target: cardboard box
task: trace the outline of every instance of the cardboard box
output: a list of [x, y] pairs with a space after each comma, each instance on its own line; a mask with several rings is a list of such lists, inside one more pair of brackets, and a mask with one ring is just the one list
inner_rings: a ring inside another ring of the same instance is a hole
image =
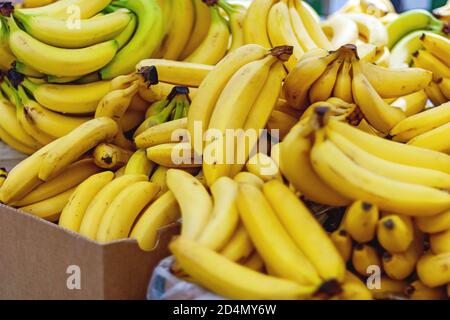
[[[59, 226], [13, 208], [0, 204], [0, 299], [122, 299], [145, 299], [148, 285], [154, 268], [161, 260], [169, 255], [168, 244], [171, 238], [179, 232], [179, 224], [174, 224], [161, 229], [157, 246], [152, 252], [143, 252], [134, 239], [125, 239], [106, 244], [97, 243]], [[0, 144], [0, 167], [4, 166], [9, 169], [18, 161], [7, 155], [4, 148]]]

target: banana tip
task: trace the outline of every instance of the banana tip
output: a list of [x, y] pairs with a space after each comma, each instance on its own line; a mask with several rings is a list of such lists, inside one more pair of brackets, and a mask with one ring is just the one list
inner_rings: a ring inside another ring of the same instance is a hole
[[321, 284], [315, 294], [317, 296], [322, 296], [331, 297], [341, 293], [342, 292], [342, 288], [339, 282], [335, 279], [331, 279]]

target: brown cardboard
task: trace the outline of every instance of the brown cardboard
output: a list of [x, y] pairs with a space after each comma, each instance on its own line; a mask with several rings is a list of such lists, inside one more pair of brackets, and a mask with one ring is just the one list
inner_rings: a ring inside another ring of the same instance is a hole
[[[178, 233], [179, 228], [178, 224], [168, 226], [161, 230], [157, 248], [151, 252], [143, 252], [138, 246], [136, 241], [132, 239], [122, 240], [107, 244], [100, 244], [44, 220], [0, 204], [0, 299], [145, 299], [147, 287], [154, 267], [165, 257], [169, 255], [167, 247], [171, 237]], [[80, 268], [81, 289], [70, 290], [67, 286], [67, 281], [71, 274], [67, 274], [67, 268], [73, 264]]]

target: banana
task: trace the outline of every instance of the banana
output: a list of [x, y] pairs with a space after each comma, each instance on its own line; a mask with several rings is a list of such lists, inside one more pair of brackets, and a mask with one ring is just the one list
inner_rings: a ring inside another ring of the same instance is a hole
[[354, 162], [326, 137], [325, 133], [319, 130], [316, 134], [316, 141], [311, 153], [312, 164], [318, 175], [332, 187], [351, 199], [359, 199], [370, 202], [378, 206], [382, 210], [392, 211], [411, 216], [426, 216], [436, 214], [450, 208], [450, 196], [445, 192], [429, 187], [402, 182], [384, 177], [360, 166]]
[[425, 285], [429, 287], [434, 288], [438, 286], [444, 285], [450, 282], [450, 270], [448, 266], [450, 262], [450, 253], [447, 252], [436, 255], [430, 254], [426, 254], [422, 256], [419, 260], [417, 264], [417, 273], [419, 278]]
[[401, 110], [397, 108], [394, 108], [387, 104], [380, 96], [364, 73], [361, 65], [362, 63], [356, 60], [353, 60], [352, 65], [353, 72], [352, 89], [353, 95], [355, 102], [360, 108], [369, 124], [379, 131], [385, 133], [389, 132], [394, 126], [406, 117], [405, 113]]
[[37, 84], [27, 79], [21, 84], [31, 93], [38, 103], [46, 108], [56, 112], [71, 114], [86, 114], [95, 112], [96, 109], [99, 102], [110, 90], [110, 82], [106, 81], [101, 81], [88, 84], [69, 85], [47, 84]]
[[360, 35], [361, 33], [367, 40], [367, 42], [373, 44], [378, 47], [385, 47], [388, 43], [388, 34], [385, 27], [380, 20], [373, 16], [361, 13], [349, 13], [344, 15], [351, 19], [357, 24]]
[[384, 249], [385, 249], [390, 253], [401, 253], [406, 251], [412, 242], [414, 235], [413, 224], [411, 218], [404, 216], [393, 214], [388, 214], [383, 217], [378, 223], [377, 234], [378, 240]]
[[295, 243], [311, 262], [318, 272], [322, 279], [328, 280], [333, 279], [342, 282], [344, 279], [346, 269], [344, 260], [322, 227], [306, 207], [302, 201], [297, 198], [293, 192], [281, 182], [275, 180], [266, 183], [263, 188], [264, 194], [279, 219]]
[[284, 140], [284, 139], [289, 132], [295, 125], [298, 121], [298, 119], [291, 116], [290, 115], [280, 111], [276, 110], [274, 110], [271, 114], [269, 119], [267, 122], [267, 129], [274, 133], [274, 129], [279, 131], [279, 138], [280, 140]]
[[339, 133], [358, 146], [365, 149], [370, 153], [380, 158], [393, 162], [415, 167], [432, 169], [450, 174], [450, 157], [444, 154], [421, 148], [417, 148], [377, 137], [358, 130], [358, 129], [344, 123], [330, 119], [327, 125], [327, 130], [329, 129], [334, 132]]
[[447, 139], [450, 133], [450, 121], [448, 123], [436, 128], [432, 130], [417, 136], [408, 142], [408, 145], [429, 149], [449, 154], [450, 152], [450, 144], [448, 139]]
[[353, 249], [353, 244], [352, 240], [347, 231], [343, 229], [339, 229], [331, 233], [330, 238], [333, 243], [344, 261], [347, 262], [349, 261], [352, 255]]
[[98, 144], [114, 137], [118, 130], [117, 125], [114, 121], [108, 118], [96, 118], [85, 123], [80, 126], [67, 135], [57, 140], [55, 145], [45, 154], [39, 169], [39, 179], [46, 181], [50, 178], [55, 176], [64, 170], [68, 166], [82, 156], [86, 152]]
[[377, 266], [381, 267], [382, 264], [379, 256], [377, 252], [373, 247], [366, 244], [357, 244], [354, 248], [352, 258], [352, 264], [354, 268], [360, 275], [365, 277], [370, 275], [369, 271], [369, 267], [373, 266]]
[[9, 47], [9, 33], [7, 25], [4, 19], [0, 20], [0, 70], [1, 70], [5, 71], [10, 69], [12, 64], [16, 59]]
[[228, 23], [221, 15], [217, 6], [214, 5], [209, 7], [211, 18], [211, 24], [208, 33], [199, 46], [188, 56], [183, 60], [188, 62], [205, 64], [210, 65], [216, 65], [225, 55], [228, 49], [230, 34]]
[[313, 84], [325, 71], [329, 64], [333, 62], [338, 57], [338, 53], [334, 53], [328, 54], [324, 52], [318, 56], [312, 57], [309, 59], [305, 58], [301, 59], [297, 65], [291, 71], [286, 78], [284, 85], [284, 94], [289, 105], [295, 108], [303, 111], [308, 106], [308, 92]]
[[406, 115], [408, 117], [415, 115], [424, 110], [427, 103], [428, 98], [425, 90], [420, 90], [416, 92], [408, 95], [406, 95], [398, 98], [390, 104], [392, 107], [396, 107], [401, 109]]
[[442, 300], [447, 299], [445, 292], [442, 287], [435, 288], [431, 288], [427, 286], [422, 282], [420, 280], [416, 280], [408, 286], [405, 290], [407, 297], [412, 300]]
[[96, 165], [102, 168], [107, 169], [117, 169], [121, 167], [127, 163], [132, 154], [132, 152], [128, 150], [123, 149], [117, 146], [112, 144], [103, 143], [96, 146], [93, 152], [93, 157]]
[[407, 142], [417, 136], [430, 131], [440, 126], [450, 122], [450, 102], [448, 102], [436, 107], [429, 109], [418, 114], [412, 116], [405, 119], [399, 123], [391, 130], [390, 134], [395, 141], [403, 142]]
[[[164, 16], [161, 8], [156, 0], [118, 0], [114, 2], [115, 6], [123, 7], [135, 13], [138, 18], [138, 25], [132, 39], [115, 55], [114, 59], [100, 70], [101, 79], [112, 79], [117, 76], [133, 72], [137, 63], [142, 60], [151, 57], [160, 45], [165, 34], [164, 25]], [[149, 33], [153, 35], [149, 41], [148, 37]]]
[[345, 198], [331, 188], [317, 176], [313, 168], [309, 156], [312, 146], [311, 136], [312, 130], [310, 124], [304, 124], [298, 123], [280, 144], [280, 169], [283, 174], [295, 188], [299, 191], [308, 199], [316, 202], [333, 206], [341, 206], [349, 204], [350, 200]]
[[188, 117], [188, 125], [189, 137], [196, 154], [201, 155], [203, 148], [203, 139], [198, 137], [198, 130], [201, 129], [203, 133], [209, 126], [209, 120], [219, 97], [223, 89], [235, 72], [245, 65], [253, 61], [261, 59], [269, 53], [268, 50], [258, 45], [251, 44], [242, 47], [232, 52], [223, 59], [206, 77], [200, 86], [197, 96], [192, 99], [192, 103], [189, 110]]
[[372, 294], [363, 281], [359, 277], [348, 271], [347, 270], [344, 281], [342, 285], [342, 292], [338, 296], [340, 300], [373, 300]]
[[30, 205], [55, 196], [59, 194], [75, 187], [92, 175], [97, 173], [101, 170], [93, 163], [92, 159], [85, 159], [79, 161], [68, 167], [68, 169], [53, 179], [45, 183], [41, 184], [36, 188], [30, 192], [23, 198], [18, 201], [12, 203], [11, 205], [17, 207], [21, 207]]
[[230, 4], [225, 0], [218, 0], [217, 3], [219, 7], [225, 11], [228, 16], [229, 24], [231, 32], [231, 43], [229, 48], [229, 52], [237, 49], [245, 44], [244, 35], [244, 30], [243, 30], [246, 13], [246, 7], [234, 6]]
[[354, 144], [343, 136], [333, 131], [327, 131], [327, 136], [345, 155], [349, 157], [358, 165], [384, 177], [404, 182], [446, 190], [450, 190], [450, 175], [439, 171], [423, 168], [419, 168], [400, 164], [385, 160], [375, 156]]
[[417, 226], [422, 232], [431, 233], [438, 233], [443, 232], [450, 228], [450, 210], [430, 217], [419, 217], [414, 220]]
[[396, 68], [400, 67], [405, 68], [409, 67], [412, 62], [413, 53], [418, 50], [423, 48], [422, 42], [420, 40], [421, 35], [422, 37], [423, 31], [416, 31], [409, 34], [399, 41], [391, 50], [391, 54], [389, 60], [389, 67]]
[[444, 95], [441, 90], [439, 84], [433, 81], [432, 81], [426, 89], [425, 87], [425, 91], [427, 95], [433, 104], [434, 106], [438, 106], [449, 101]]
[[160, 187], [160, 191], [156, 198], [158, 198], [168, 191], [169, 191], [166, 180], [167, 174], [167, 170], [168, 172], [169, 168], [161, 166], [158, 166], [154, 171], [150, 178], [150, 182], [152, 182], [156, 184]]
[[242, 265], [248, 268], [258, 272], [264, 272], [265, 266], [264, 267], [264, 262], [257, 252], [256, 252], [242, 262]]
[[314, 82], [309, 91], [309, 102], [314, 103], [320, 101], [325, 101], [333, 94], [333, 90], [335, 86], [339, 71], [344, 60], [344, 57], [340, 57], [335, 60], [329, 65], [327, 67], [323, 74]]
[[301, 19], [305, 25], [306, 29], [313, 40], [316, 43], [317, 47], [322, 48], [327, 50], [331, 50], [332, 46], [325, 34], [322, 30], [318, 21], [317, 20], [317, 13], [308, 5], [307, 5], [305, 1], [298, 0], [294, 0], [295, 5], [298, 13]]
[[99, 103], [95, 112], [95, 118], [104, 117], [108, 117], [118, 122], [120, 121], [129, 107], [131, 103], [132, 98], [138, 91], [140, 84], [140, 80], [134, 80], [127, 88], [115, 90], [111, 91], [102, 98]]
[[388, 299], [393, 296], [399, 296], [397, 295], [403, 296], [404, 292], [408, 285], [407, 281], [393, 280], [386, 276], [382, 276], [380, 280], [380, 287], [374, 286], [369, 289], [375, 299], [383, 300]]
[[123, 189], [111, 203], [105, 212], [100, 223], [97, 234], [97, 241], [104, 242], [109, 242], [115, 240], [126, 238], [129, 236], [133, 225], [140, 212], [149, 204], [159, 191], [159, 187], [155, 184], [145, 181], [140, 181], [132, 184]]
[[249, 184], [241, 184], [239, 187], [237, 202], [241, 218], [258, 252], [261, 256], [268, 267], [276, 273], [284, 278], [297, 282], [304, 285], [319, 285], [321, 280], [316, 270], [309, 260], [299, 249], [289, 235], [266, 199], [262, 191], [258, 188]]
[[188, 118], [183, 118], [171, 121], [157, 125], [153, 127], [149, 128], [134, 138], [137, 148], [147, 148], [155, 146], [162, 144], [174, 142], [179, 142], [173, 134], [180, 133], [187, 129]]
[[430, 30], [434, 32], [440, 32], [444, 24], [434, 17], [432, 14], [425, 10], [419, 9], [407, 11], [401, 14], [393, 21], [387, 26], [387, 31], [389, 40], [387, 44], [388, 48], [391, 49], [397, 44], [406, 36], [411, 33], [418, 30]]
[[190, 174], [180, 170], [172, 169], [167, 172], [167, 185], [173, 193], [179, 204], [183, 221], [181, 234], [184, 238], [191, 239], [197, 239], [204, 229], [210, 219], [213, 208], [213, 203], [211, 198], [204, 186]]
[[78, 186], [71, 196], [67, 204], [62, 211], [59, 221], [59, 225], [74, 232], [78, 232], [85, 213], [87, 208], [98, 192], [114, 179], [114, 173], [110, 171], [105, 172], [99, 173], [92, 176], [87, 179]]
[[139, 62], [135, 68], [139, 71], [143, 67], [155, 66], [157, 70], [159, 80], [168, 83], [179, 85], [198, 87], [213, 68], [212, 66], [204, 64], [176, 61], [161, 59], [146, 59]]
[[439, 59], [447, 65], [447, 67], [450, 67], [450, 60], [448, 56], [448, 52], [450, 51], [450, 40], [440, 35], [431, 32], [427, 32], [422, 35], [420, 39], [422, 42], [426, 50]]
[[169, 247], [181, 268], [191, 276], [196, 282], [218, 294], [233, 299], [298, 299], [310, 297], [316, 289], [314, 286], [303, 286], [293, 281], [278, 278], [262, 274], [240, 265], [225, 258], [204, 246], [201, 245], [194, 241], [180, 237], [171, 243]]
[[257, 154], [250, 158], [247, 163], [246, 166], [247, 171], [255, 175], [261, 179], [266, 182], [275, 179], [279, 181], [284, 181], [279, 171], [278, 166], [273, 159], [265, 154], [261, 153], [257, 153]]
[[141, 249], [145, 251], [152, 251], [157, 244], [160, 229], [168, 225], [177, 221], [181, 216], [179, 207], [177, 201], [172, 192], [166, 191], [163, 195], [153, 202], [142, 214], [137, 221], [131, 232], [130, 237], [136, 239]]
[[146, 150], [141, 149], [132, 154], [131, 154], [126, 164], [125, 171], [125, 175], [144, 175], [149, 177], [152, 171], [153, 171], [154, 165], [147, 157]]
[[107, 7], [111, 1], [109, 0], [60, 0], [41, 7], [33, 8], [27, 8], [17, 10], [24, 14], [31, 15], [50, 16], [55, 18], [66, 19], [70, 18], [74, 13], [74, 6], [79, 10], [80, 18], [83, 19], [90, 18]]
[[331, 34], [331, 39], [330, 39], [333, 49], [337, 49], [344, 45], [349, 44], [356, 43], [359, 37], [359, 30], [357, 24], [353, 20], [349, 18], [344, 15], [334, 15], [325, 21], [321, 25], [323, 30], [327, 33]]
[[72, 188], [55, 196], [30, 205], [19, 208], [19, 210], [23, 211], [51, 222], [55, 222], [58, 221], [60, 215], [76, 188]]
[[[130, 13], [130, 21], [126, 26], [114, 39], [118, 44], [119, 50], [121, 50], [124, 46], [128, 44], [135, 32], [138, 24], [137, 17], [134, 13]], [[92, 81], [89, 81], [90, 75], [89, 75], [88, 75], [77, 81], [81, 83], [84, 81], [90, 82]], [[97, 81], [100, 80], [100, 75], [97, 73], [93, 73], [95, 74], [91, 74], [91, 75], [95, 80], [93, 81]], [[128, 9], [123, 9], [123, 11], [127, 10]]]
[[446, 253], [450, 252], [450, 229], [440, 233], [430, 235], [430, 245], [433, 252], [433, 253], [437, 254]]
[[189, 40], [192, 28], [193, 28], [195, 19], [195, 9], [192, 1], [176, 0], [171, 0], [171, 16], [172, 22], [162, 45], [161, 52], [164, 59], [173, 60], [178, 60], [182, 52]]
[[217, 251], [221, 250], [225, 246], [235, 230], [239, 221], [239, 215], [237, 210], [236, 201], [238, 186], [236, 182], [227, 177], [221, 177], [211, 187], [211, 191], [214, 201], [214, 205], [211, 214], [211, 218], [200, 234], [197, 240], [199, 244], [204, 245], [210, 249]]
[[184, 49], [180, 57], [182, 59], [184, 59], [192, 53], [202, 42], [206, 37], [210, 28], [211, 24], [211, 16], [210, 11], [207, 5], [201, 0], [193, 0], [194, 7], [195, 13], [195, 19], [191, 34], [189, 40]]
[[259, 177], [251, 173], [247, 172], [241, 172], [234, 176], [234, 181], [238, 182], [239, 183], [248, 183], [256, 186], [262, 188], [262, 187], [264, 184], [264, 180], [263, 180]]
[[114, 57], [118, 49], [118, 43], [114, 40], [110, 40], [84, 48], [78, 49], [67, 49], [50, 46], [32, 37], [18, 27], [13, 18], [9, 24], [10, 30], [9, 45], [11, 50], [18, 59], [31, 66], [39, 71], [44, 73], [62, 77], [69, 76], [82, 76], [98, 70], [110, 62]]
[[450, 78], [442, 78], [438, 84], [439, 88], [442, 93], [447, 100], [450, 100]]
[[41, 7], [49, 4], [55, 2], [54, 0], [25, 0], [23, 3], [23, 7], [26, 8], [30, 8]]
[[147, 177], [143, 175], [124, 175], [113, 180], [107, 184], [100, 190], [97, 193], [90, 202], [84, 212], [79, 229], [80, 234], [89, 238], [89, 239], [96, 240], [98, 230], [103, 217], [110, 205], [119, 194], [122, 191], [127, 187], [137, 182], [148, 181]]
[[263, 47], [268, 48], [272, 46], [268, 35], [267, 22], [269, 14], [271, 8], [278, 0], [256, 0], [251, 2], [250, 6], [247, 10], [247, 14], [244, 23], [244, 36], [246, 44], [257, 44]]
[[[225, 130], [242, 128], [251, 109], [262, 89], [269, 75], [271, 67], [278, 59], [272, 54], [263, 59], [252, 62], [239, 69], [231, 78], [223, 90], [217, 101], [216, 106], [211, 116], [209, 124], [208, 130], [214, 130], [223, 135], [205, 146], [205, 150], [213, 150], [226, 149], [230, 148], [234, 141], [225, 138]], [[204, 153], [203, 171], [210, 186], [219, 177], [229, 175], [231, 166], [225, 162], [228, 162], [225, 158], [226, 152], [222, 156], [219, 154], [208, 154]]]
[[245, 227], [240, 223], [232, 235], [228, 242], [220, 252], [221, 255], [231, 261], [238, 262], [246, 259], [250, 257], [255, 248]]
[[345, 214], [345, 218], [343, 228], [348, 232], [352, 239], [353, 239], [359, 243], [364, 243], [369, 242], [374, 239], [376, 231], [378, 221], [379, 217], [379, 213], [377, 207], [370, 203], [362, 201], [355, 201], [352, 205], [348, 207]]
[[427, 51], [423, 50], [419, 50], [413, 54], [413, 61], [415, 66], [431, 71], [433, 74], [433, 81], [437, 81], [442, 78], [450, 78], [450, 69], [447, 65]]
[[131, 20], [131, 16], [129, 12], [118, 11], [99, 17], [88, 19], [79, 20], [79, 27], [73, 27], [66, 19], [58, 19], [47, 16], [31, 16], [19, 11], [15, 11], [14, 16], [25, 31], [36, 39], [52, 46], [63, 48], [82, 48], [87, 47], [110, 40], [119, 35], [125, 28]]
[[0, 125], [4, 131], [6, 131], [11, 138], [16, 141], [21, 145], [25, 146], [31, 150], [35, 150], [39, 149], [42, 145], [33, 138], [33, 137], [26, 133], [20, 124], [16, 116], [15, 106], [13, 105], [6, 99], [0, 94], [0, 113], [3, 115], [0, 118]]
[[272, 46], [282, 46], [286, 45], [293, 46], [293, 53], [285, 64], [288, 70], [293, 70], [295, 66], [305, 52], [298, 41], [290, 20], [289, 10], [287, 0], [282, 0], [272, 6], [269, 13], [267, 24], [268, 33]]
[[295, 0], [288, 0], [288, 5], [290, 17], [291, 24], [298, 41], [305, 52], [318, 47], [314, 40], [310, 36], [299, 14], [295, 5]]
[[154, 146], [147, 149], [147, 158], [156, 164], [161, 165], [166, 167], [177, 168], [193, 168], [202, 166], [201, 162], [196, 162], [193, 153], [193, 151], [189, 142], [184, 142], [180, 143], [167, 143]]
[[351, 68], [352, 68], [351, 62], [349, 58], [344, 60], [344, 61], [337, 75], [336, 81], [333, 89], [332, 96], [339, 98], [348, 103], [353, 103], [352, 86]]
[[361, 62], [360, 64], [362, 71], [379, 95], [384, 98], [394, 98], [411, 94], [427, 87], [431, 80], [432, 75], [429, 71], [418, 68], [388, 68], [366, 62]]
[[383, 269], [390, 278], [394, 280], [404, 280], [413, 273], [418, 259], [419, 258], [414, 246], [410, 246], [405, 252], [400, 253], [396, 253], [384, 252], [382, 259]]
[[[159, 84], [153, 85], [149, 88], [141, 85], [139, 89], [139, 94], [142, 98], [148, 102], [152, 103], [163, 100], [173, 91], [176, 86], [175, 85], [162, 82], [157, 83]], [[192, 101], [195, 97], [199, 89], [194, 87], [189, 87], [189, 97]]]

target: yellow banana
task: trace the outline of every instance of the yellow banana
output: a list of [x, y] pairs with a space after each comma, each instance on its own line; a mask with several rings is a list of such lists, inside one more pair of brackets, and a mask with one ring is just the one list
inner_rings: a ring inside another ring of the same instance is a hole
[[426, 254], [422, 256], [419, 260], [417, 264], [417, 273], [420, 280], [427, 286], [433, 288], [439, 286], [444, 285], [450, 282], [450, 268], [448, 268], [450, 261], [450, 253], [447, 252], [436, 255], [430, 254]]
[[268, 35], [267, 24], [269, 13], [271, 8], [278, 0], [256, 0], [251, 2], [250, 6], [247, 10], [247, 14], [244, 23], [244, 30], [245, 42], [248, 44], [257, 44], [263, 46], [261, 47], [269, 48], [272, 46]]
[[264, 180], [263, 180], [259, 177], [249, 172], [241, 172], [234, 176], [234, 181], [238, 182], [239, 183], [248, 183], [256, 186], [262, 188], [262, 187], [264, 184]]
[[138, 92], [140, 80], [137, 80], [132, 83], [126, 88], [112, 91], [105, 95], [99, 103], [95, 112], [95, 118], [104, 117], [108, 117], [116, 121], [120, 121], [125, 113], [129, 107], [131, 103], [132, 97]]
[[145, 150], [141, 149], [140, 149], [130, 156], [127, 162], [125, 170], [125, 174], [128, 175], [132, 174], [143, 175], [149, 177], [154, 168], [154, 164], [147, 158], [147, 154]]
[[427, 103], [428, 98], [425, 90], [420, 90], [416, 92], [405, 96], [403, 96], [398, 98], [389, 104], [393, 107], [401, 108], [400, 109], [405, 112], [406, 116], [409, 117], [423, 111]]
[[149, 204], [159, 191], [159, 187], [155, 184], [145, 181], [139, 181], [141, 182], [136, 182], [123, 189], [112, 202], [106, 210], [102, 218], [97, 234], [97, 240], [101, 242], [107, 242], [119, 239], [127, 238], [136, 219], [143, 209]]
[[379, 289], [377, 286], [373, 286], [370, 290], [372, 294], [375, 299], [388, 299], [394, 295], [398, 295], [402, 296], [405, 290], [408, 286], [408, 283], [406, 281], [394, 280], [386, 276], [382, 276], [380, 280], [380, 284]]
[[400, 253], [396, 253], [384, 252], [382, 259], [383, 269], [389, 277], [394, 280], [404, 280], [413, 273], [418, 259], [419, 258], [414, 246], [410, 246], [405, 252]]
[[184, 61], [212, 65], [216, 65], [225, 55], [228, 49], [230, 33], [228, 23], [221, 15], [217, 6], [210, 6], [211, 24], [208, 34], [201, 43], [189, 56], [184, 59]]
[[79, 229], [80, 234], [89, 238], [89, 239], [96, 240], [98, 230], [103, 217], [106, 211], [110, 205], [119, 194], [122, 191], [131, 184], [142, 181], [147, 181], [148, 177], [141, 175], [124, 175], [113, 180], [103, 187], [94, 197], [90, 202], [84, 213]]
[[196, 163], [194, 158], [193, 151], [189, 142], [184, 142], [182, 143], [167, 143], [158, 145], [151, 147], [146, 150], [148, 159], [155, 163], [166, 167], [177, 168], [191, 168], [200, 167], [203, 165], [200, 163]]
[[242, 262], [242, 265], [246, 267], [255, 271], [262, 272], [264, 272], [265, 266], [264, 267], [264, 262], [260, 256], [257, 252], [254, 252], [253, 254]]
[[294, 0], [297, 10], [308, 32], [316, 44], [318, 48], [323, 48], [327, 50], [331, 50], [332, 46], [330, 42], [321, 28], [319, 23], [316, 18], [316, 14], [313, 14], [314, 10], [308, 5], [307, 5], [305, 1], [298, 0]]
[[171, 243], [169, 248], [174, 255], [178, 264], [198, 283], [218, 294], [233, 299], [299, 299], [308, 297], [312, 295], [316, 288], [308, 286], [302, 286], [295, 282], [270, 276], [265, 275], [240, 265], [225, 258], [204, 246], [200, 245], [194, 241], [180, 237]]
[[419, 147], [433, 150], [445, 153], [450, 154], [450, 142], [448, 138], [450, 133], [450, 122], [445, 124], [432, 130], [417, 136], [408, 142], [408, 145], [416, 146]]
[[298, 121], [298, 119], [291, 116], [290, 115], [283, 112], [282, 111], [274, 110], [271, 114], [266, 126], [267, 126], [268, 131], [269, 129], [272, 133], [272, 130], [278, 130], [279, 132], [279, 139], [282, 141], [296, 124]]
[[39, 179], [46, 181], [60, 173], [72, 163], [81, 157], [86, 152], [100, 143], [112, 138], [117, 132], [118, 128], [116, 123], [112, 120], [108, 118], [96, 118], [85, 123], [80, 126], [67, 135], [55, 141], [55, 145], [50, 148], [43, 158], [39, 171]]
[[373, 16], [367, 14], [359, 13], [349, 13], [344, 15], [355, 21], [354, 22], [358, 25], [359, 33], [363, 35], [367, 40], [367, 42], [375, 45], [378, 47], [385, 47], [388, 43], [388, 34], [386, 28], [380, 20]]
[[180, 206], [183, 223], [181, 233], [184, 238], [190, 239], [194, 239], [198, 238], [210, 219], [213, 208], [212, 199], [205, 188], [196, 178], [185, 172], [180, 170], [171, 169], [167, 173], [167, 184], [171, 192], [172, 191]]
[[231, 237], [239, 222], [239, 215], [237, 210], [236, 201], [238, 186], [236, 182], [227, 177], [221, 177], [211, 187], [211, 191], [214, 201], [214, 205], [211, 214], [211, 219], [204, 228], [197, 240], [197, 242], [213, 250], [218, 251], [223, 248]]
[[388, 214], [383, 217], [378, 223], [377, 234], [378, 240], [384, 249], [385, 249], [390, 253], [401, 253], [406, 251], [412, 242], [414, 235], [413, 224], [411, 218], [409, 217], [393, 214]]
[[109, 5], [111, 1], [105, 0], [61, 0], [42, 6], [34, 8], [28, 8], [20, 9], [20, 12], [30, 15], [40, 15], [49, 16], [57, 18], [64, 19], [69, 18], [73, 13], [73, 5], [79, 10], [80, 18], [82, 19], [89, 18], [95, 15]]
[[106, 171], [92, 176], [87, 179], [77, 187], [71, 196], [67, 204], [62, 211], [59, 221], [59, 225], [74, 232], [78, 232], [84, 215], [88, 206], [101, 189], [114, 179], [114, 173], [110, 171]]
[[239, 188], [237, 202], [241, 218], [256, 248], [268, 267], [281, 276], [305, 285], [319, 285], [321, 280], [315, 268], [300, 250], [284, 228], [282, 224], [259, 188], [249, 184], [240, 184]]
[[158, 166], [153, 173], [150, 178], [150, 182], [152, 182], [156, 184], [160, 187], [160, 191], [156, 198], [158, 198], [168, 191], [168, 188], [166, 180], [167, 174], [167, 170], [168, 172], [169, 168], [161, 166]]
[[329, 65], [327, 67], [323, 74], [314, 82], [310, 89], [309, 94], [309, 102], [314, 103], [320, 101], [326, 101], [333, 94], [333, 90], [335, 86], [339, 71], [344, 60], [344, 57], [340, 57], [335, 60]]
[[217, 3], [219, 7], [225, 11], [228, 16], [229, 24], [231, 32], [231, 43], [229, 48], [229, 52], [233, 51], [245, 44], [243, 27], [246, 14], [246, 7], [234, 6], [230, 4], [225, 0], [218, 0]]
[[251, 255], [255, 248], [245, 227], [241, 224], [239, 224], [235, 231], [228, 242], [220, 252], [221, 255], [231, 261], [238, 262], [247, 259]]
[[343, 281], [346, 269], [344, 261], [339, 252], [321, 226], [301, 201], [280, 181], [270, 181], [265, 184], [263, 188], [264, 194], [279, 219], [295, 243], [311, 262], [318, 272], [321, 277], [326, 280], [334, 279], [338, 281]]
[[448, 56], [448, 52], [450, 51], [450, 40], [445, 37], [431, 32], [427, 32], [422, 35], [420, 39], [426, 50], [446, 64], [450, 68], [450, 60]]
[[295, 0], [288, 0], [288, 5], [291, 24], [296, 36], [298, 41], [305, 52], [307, 52], [312, 49], [319, 47], [314, 41], [309, 34], [307, 29], [299, 14], [295, 5]]
[[450, 210], [430, 217], [419, 217], [414, 220], [417, 226], [422, 232], [431, 233], [438, 233], [443, 232], [450, 228]]
[[438, 84], [440, 90], [444, 96], [447, 100], [450, 100], [450, 78], [443, 78]]
[[352, 264], [355, 270], [362, 276], [370, 276], [370, 271], [369, 267], [373, 266], [377, 266], [381, 268], [382, 263], [379, 256], [377, 252], [373, 247], [366, 244], [357, 244], [354, 248], [352, 258]]
[[256, 155], [250, 158], [246, 165], [247, 171], [255, 175], [264, 181], [268, 181], [273, 180], [284, 181], [280, 173], [278, 166], [274, 160], [270, 157], [265, 154], [261, 153], [257, 153]]
[[353, 20], [349, 18], [344, 15], [334, 15], [325, 21], [321, 25], [322, 29], [327, 33], [331, 34], [331, 38], [330, 41], [332, 45], [333, 49], [337, 49], [342, 46], [348, 44], [356, 43], [359, 37], [359, 32], [357, 24]]
[[448, 101], [448, 100], [444, 95], [441, 90], [439, 84], [433, 81], [432, 81], [425, 90], [426, 93], [429, 99], [430, 99], [434, 106], [438, 106]]
[[180, 119], [171, 121], [157, 125], [146, 130], [134, 138], [137, 148], [147, 148], [166, 143], [179, 142], [177, 139], [172, 139], [174, 138], [173, 134], [177, 132], [181, 133], [187, 129], [188, 118], [182, 118]]
[[353, 103], [352, 87], [351, 68], [352, 68], [350, 59], [348, 58], [344, 60], [341, 68], [338, 73], [333, 91], [332, 96], [339, 98], [348, 103]]
[[180, 209], [176, 199], [171, 191], [166, 191], [163, 195], [153, 202], [142, 214], [137, 221], [131, 232], [130, 237], [136, 239], [141, 249], [145, 251], [150, 251], [154, 249], [157, 244], [160, 229], [178, 220], [180, 216]]
[[366, 284], [357, 276], [347, 270], [344, 281], [342, 285], [342, 292], [338, 296], [340, 300], [371, 300], [373, 299], [371, 291], [368, 289]]
[[336, 248], [339, 252], [344, 261], [347, 262], [349, 261], [352, 255], [353, 249], [353, 244], [352, 240], [347, 231], [343, 229], [341, 229], [334, 231], [330, 236], [331, 241], [332, 241]]
[[437, 254], [446, 253], [450, 252], [450, 229], [440, 233], [430, 235], [430, 245], [433, 252], [433, 253]]
[[351, 238], [355, 240], [359, 243], [365, 243], [370, 241], [374, 239], [377, 225], [379, 217], [379, 213], [377, 207], [370, 203], [361, 201], [355, 201], [352, 205], [348, 207], [345, 214], [345, 218], [343, 228], [350, 234]]
[[7, 27], [7, 26], [4, 20], [0, 21], [0, 70], [6, 71], [10, 69], [13, 63], [16, 59], [9, 47], [9, 33]]
[[[171, 93], [175, 86], [175, 85], [162, 82], [157, 83], [159, 84], [153, 85], [149, 88], [146, 86], [141, 85], [139, 89], [139, 95], [145, 100], [152, 103], [158, 101], [164, 100]], [[189, 87], [189, 96], [192, 101], [197, 94], [198, 89], [193, 87]]]
[[211, 16], [210, 11], [207, 5], [201, 0], [193, 0], [195, 12], [195, 19], [194, 24], [189, 40], [184, 49], [180, 57], [182, 59], [184, 59], [192, 53], [202, 42], [206, 37], [210, 28], [211, 24]]
[[423, 50], [419, 50], [413, 54], [413, 61], [415, 66], [431, 71], [433, 74], [433, 81], [437, 81], [442, 78], [450, 78], [450, 67], [427, 51]]
[[132, 154], [132, 152], [128, 150], [123, 149], [117, 146], [112, 144], [103, 143], [96, 146], [93, 152], [93, 157], [96, 165], [102, 168], [107, 169], [117, 169], [121, 167], [127, 163]]

